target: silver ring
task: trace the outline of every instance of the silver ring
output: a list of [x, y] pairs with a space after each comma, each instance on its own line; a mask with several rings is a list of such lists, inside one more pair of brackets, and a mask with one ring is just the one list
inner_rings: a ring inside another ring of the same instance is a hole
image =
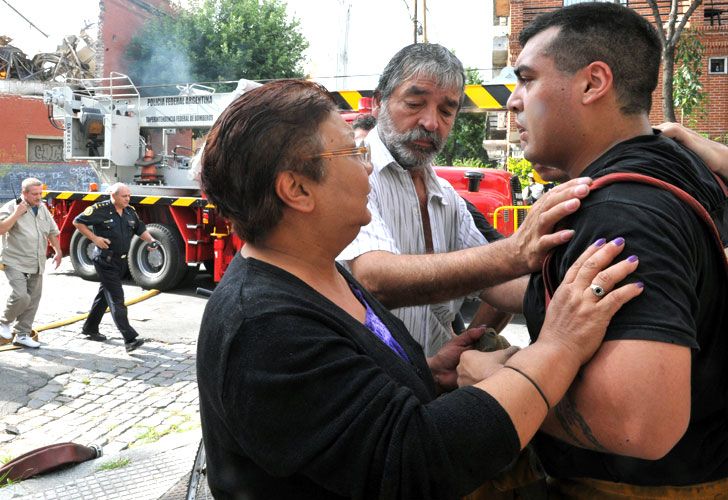
[[604, 288], [600, 286], [595, 284], [591, 284], [590, 287], [591, 292], [598, 298], [601, 298], [605, 296], [607, 292]]

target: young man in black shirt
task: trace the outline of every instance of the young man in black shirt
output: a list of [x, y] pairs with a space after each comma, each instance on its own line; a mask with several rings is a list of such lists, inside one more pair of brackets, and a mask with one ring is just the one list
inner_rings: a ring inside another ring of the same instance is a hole
[[[565, 223], [577, 231], [573, 240], [555, 251], [546, 272], [559, 283], [577, 255], [598, 236], [627, 239], [627, 252], [641, 259], [636, 277], [648, 284], [643, 295], [621, 309], [611, 323], [602, 346], [557, 407], [552, 410], [536, 440], [539, 455], [559, 490], [580, 496], [618, 492], [628, 497], [644, 497], [669, 490], [680, 498], [697, 498], [698, 488], [710, 495], [728, 492], [728, 319], [728, 293], [724, 256], [714, 249], [710, 234], [691, 208], [668, 192], [654, 187], [627, 182], [613, 184], [592, 193]], [[698, 200], [709, 213], [726, 216], [726, 197], [703, 162], [691, 152], [651, 128], [648, 117], [660, 62], [660, 43], [653, 25], [630, 9], [611, 3], [577, 4], [540, 16], [519, 35], [523, 50], [515, 63], [518, 83], [507, 105], [514, 114], [526, 159], [556, 168], [537, 170], [547, 182], [582, 176], [595, 178], [614, 172], [637, 172], [675, 184]], [[532, 274], [523, 305], [531, 335], [537, 336], [546, 311], [542, 273]]]

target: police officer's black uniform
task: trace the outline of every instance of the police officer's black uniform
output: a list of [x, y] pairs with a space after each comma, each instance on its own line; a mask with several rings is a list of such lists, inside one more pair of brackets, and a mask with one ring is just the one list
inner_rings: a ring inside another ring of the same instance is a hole
[[100, 280], [99, 292], [95, 298], [89, 315], [84, 324], [82, 332], [92, 338], [99, 336], [98, 327], [108, 303], [114, 322], [121, 333], [127, 345], [131, 343], [138, 337], [138, 333], [129, 324], [122, 285], [122, 279], [127, 270], [127, 257], [133, 235], [141, 235], [147, 229], [132, 207], [126, 207], [120, 216], [110, 199], [92, 205], [76, 217], [75, 221], [91, 228], [95, 235], [110, 240], [109, 249], [96, 249], [93, 263]]

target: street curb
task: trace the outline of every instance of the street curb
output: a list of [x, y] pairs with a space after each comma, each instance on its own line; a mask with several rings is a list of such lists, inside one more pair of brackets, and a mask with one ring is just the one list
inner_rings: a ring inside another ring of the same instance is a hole
[[[0, 499], [52, 499], [56, 500], [105, 499], [156, 500], [177, 484], [192, 468], [201, 436], [200, 429], [165, 436], [155, 443], [130, 448], [109, 456], [105, 455], [99, 458], [39, 477], [29, 479], [0, 489]], [[98, 470], [101, 465], [120, 459], [129, 459], [128, 465], [114, 470]]]

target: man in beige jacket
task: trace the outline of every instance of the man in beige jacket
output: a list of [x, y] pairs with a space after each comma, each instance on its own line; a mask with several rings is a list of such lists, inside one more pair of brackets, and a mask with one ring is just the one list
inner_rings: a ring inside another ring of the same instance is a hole
[[56, 268], [60, 265], [62, 254], [58, 238], [59, 230], [48, 209], [42, 202], [42, 182], [35, 178], [26, 178], [21, 185], [21, 197], [8, 202], [0, 208], [0, 235], [2, 235], [2, 254], [0, 258], [7, 278], [12, 290], [0, 319], [0, 337], [9, 340], [15, 335], [14, 344], [34, 348], [40, 347], [40, 343], [31, 337], [33, 321], [39, 304], [42, 290], [42, 279], [45, 266], [47, 245], [49, 241], [55, 252], [53, 259]]

